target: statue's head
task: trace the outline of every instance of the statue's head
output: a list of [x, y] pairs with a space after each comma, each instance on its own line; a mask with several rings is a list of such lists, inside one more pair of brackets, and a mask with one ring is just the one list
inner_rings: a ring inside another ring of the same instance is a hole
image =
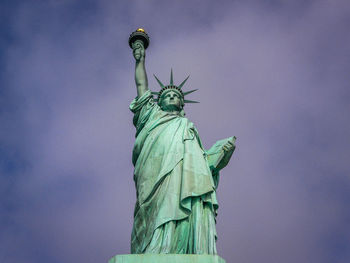
[[186, 78], [179, 86], [175, 86], [173, 83], [173, 74], [171, 69], [170, 84], [171, 85], [164, 86], [159, 79], [155, 76], [154, 76], [161, 87], [161, 90], [158, 92], [151, 92], [154, 94], [158, 95], [157, 99], [158, 103], [162, 110], [167, 111], [177, 111], [182, 113], [183, 115], [183, 108], [186, 102], [187, 103], [198, 103], [195, 101], [185, 100], [185, 95], [189, 94], [197, 90], [193, 90], [186, 92], [182, 92], [182, 87], [185, 83], [189, 77]]
[[183, 109], [184, 105], [184, 98], [183, 93], [176, 89], [169, 88], [169, 89], [164, 90], [161, 95], [159, 95], [158, 103], [163, 111], [178, 111], [180, 112]]

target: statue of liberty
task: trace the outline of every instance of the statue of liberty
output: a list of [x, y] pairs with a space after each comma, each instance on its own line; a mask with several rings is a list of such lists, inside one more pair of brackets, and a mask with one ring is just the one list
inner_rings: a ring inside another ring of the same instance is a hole
[[132, 159], [134, 166], [134, 179], [136, 187], [137, 199], [134, 212], [134, 221], [131, 242], [131, 254], [152, 253], [183, 254], [217, 254], [216, 245], [217, 234], [215, 225], [218, 206], [216, 194], [219, 178], [219, 171], [227, 165], [235, 148], [233, 137], [219, 141], [210, 149], [206, 151], [203, 147], [198, 133], [192, 122], [185, 117], [184, 108], [185, 104], [196, 102], [185, 99], [185, 96], [196, 90], [183, 91], [183, 87], [188, 77], [177, 87], [174, 83], [172, 69], [169, 85], [165, 85], [155, 76], [161, 88], [159, 92], [153, 92], [149, 91], [147, 76], [145, 68], [145, 51], [149, 42], [148, 38], [143, 29], [139, 29], [131, 35], [129, 43], [133, 50], [133, 55], [136, 61], [135, 72], [135, 79], [137, 91], [137, 97], [131, 102], [130, 109], [134, 114], [133, 123], [136, 128], [136, 136]]

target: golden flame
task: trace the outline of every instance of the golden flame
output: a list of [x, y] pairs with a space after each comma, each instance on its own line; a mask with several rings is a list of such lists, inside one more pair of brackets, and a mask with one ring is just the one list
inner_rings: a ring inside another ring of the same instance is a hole
[[145, 30], [143, 28], [139, 28], [135, 31], [140, 32], [146, 33], [145, 32]]

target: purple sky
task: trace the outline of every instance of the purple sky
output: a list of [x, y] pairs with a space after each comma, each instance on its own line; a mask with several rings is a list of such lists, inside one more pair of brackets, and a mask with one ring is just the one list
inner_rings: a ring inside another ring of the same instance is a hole
[[187, 117], [194, 122], [207, 149], [217, 140], [237, 135], [237, 149], [228, 167], [223, 170], [218, 192], [220, 206], [217, 221], [218, 253], [229, 262], [246, 263], [350, 263], [350, 86], [350, 4], [348, 0], [293, 1], [140, 1], [92, 1], [53, 0], [49, 1], [2, 1], [0, 5], [0, 68], [0, 250], [0, 263], [33, 263], [106, 262], [112, 255], [129, 253], [135, 194], [131, 156], [135, 132], [128, 105], [136, 95], [134, 80], [134, 60], [127, 42], [130, 33], [142, 25], [152, 40], [146, 56], [150, 89], [160, 89], [152, 76], [153, 72], [166, 84], [169, 80], [170, 68], [174, 69], [174, 80], [176, 85], [191, 74], [183, 90], [200, 89], [187, 97], [202, 102], [185, 106]]

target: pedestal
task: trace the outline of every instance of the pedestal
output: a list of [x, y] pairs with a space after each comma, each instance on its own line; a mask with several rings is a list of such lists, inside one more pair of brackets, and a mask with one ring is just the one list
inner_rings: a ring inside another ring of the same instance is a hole
[[225, 260], [217, 255], [208, 255], [186, 254], [127, 254], [125, 255], [117, 255], [111, 258], [108, 263], [225, 263]]

